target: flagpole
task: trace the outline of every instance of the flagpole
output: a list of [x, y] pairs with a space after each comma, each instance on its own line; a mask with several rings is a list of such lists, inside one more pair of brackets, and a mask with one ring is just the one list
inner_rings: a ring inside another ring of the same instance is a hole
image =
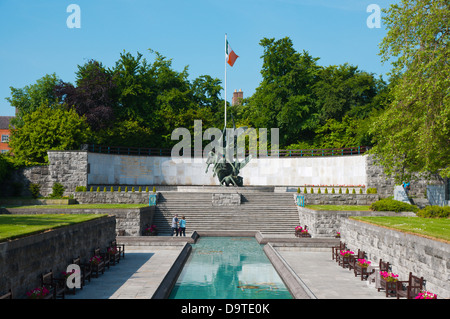
[[[224, 125], [224, 129], [226, 129], [227, 123], [227, 68], [226, 63], [227, 65], [226, 56], [225, 54], [225, 83], [224, 87], [225, 93], [224, 91], [225, 96], [224, 101], [225, 99], [224, 117], [224, 121], [225, 121]], [[227, 35], [225, 32], [225, 53], [227, 53]]]

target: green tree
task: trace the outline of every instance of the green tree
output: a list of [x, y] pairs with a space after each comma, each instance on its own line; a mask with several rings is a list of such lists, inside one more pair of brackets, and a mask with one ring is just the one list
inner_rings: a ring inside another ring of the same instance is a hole
[[12, 129], [9, 144], [14, 155], [14, 161], [19, 164], [28, 166], [48, 163], [48, 159], [47, 150], [68, 150], [79, 149], [80, 145], [87, 142], [90, 136], [90, 129], [84, 119], [79, 117], [74, 109], [67, 109], [65, 105], [54, 108], [50, 108], [47, 104], [43, 103], [37, 110], [31, 113], [25, 114], [23, 118], [24, 124], [20, 129]]
[[450, 26], [450, 2], [443, 0], [403, 0], [398, 4], [391, 5], [385, 12], [384, 22], [388, 31], [380, 46], [380, 54], [384, 62], [392, 60], [392, 74], [395, 84], [391, 91], [392, 102], [387, 110], [380, 115], [370, 128], [376, 142], [374, 150], [387, 173], [395, 176], [399, 181], [408, 172], [439, 172], [442, 177], [450, 176], [450, 52], [449, 44]]
[[15, 118], [11, 120], [11, 125], [18, 128], [24, 125], [23, 117], [27, 114], [31, 113], [38, 109], [43, 103], [52, 108], [57, 106], [57, 98], [54, 89], [60, 80], [54, 73], [50, 75], [48, 74], [37, 80], [35, 84], [25, 86], [24, 88], [18, 88], [10, 87], [11, 93], [11, 97], [7, 97], [6, 99], [17, 111]]

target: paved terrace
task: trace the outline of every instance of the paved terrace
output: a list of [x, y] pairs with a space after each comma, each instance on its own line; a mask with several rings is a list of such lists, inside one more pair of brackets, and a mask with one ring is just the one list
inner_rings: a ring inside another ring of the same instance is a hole
[[[167, 297], [190, 251], [190, 243], [194, 243], [198, 236], [195, 232], [184, 237], [171, 237], [167, 236], [145, 237], [118, 237], [118, 241], [125, 244], [125, 259], [121, 259], [120, 263], [112, 267], [98, 278], [93, 278], [82, 290], [78, 290], [75, 295], [67, 295], [66, 299], [162, 299]], [[338, 240], [332, 239], [297, 238], [293, 235], [263, 234], [258, 232], [253, 234], [261, 244], [268, 243], [263, 248], [284, 281], [291, 283], [289, 288], [295, 299], [386, 299], [384, 292], [378, 292], [374, 285], [355, 277], [352, 272], [339, 266], [331, 258], [331, 249], [325, 246], [335, 245]], [[218, 236], [230, 236], [229, 232], [225, 234], [214, 234]], [[233, 233], [236, 236], [249, 235], [244, 233]], [[215, 235], [203, 233], [199, 236]]]

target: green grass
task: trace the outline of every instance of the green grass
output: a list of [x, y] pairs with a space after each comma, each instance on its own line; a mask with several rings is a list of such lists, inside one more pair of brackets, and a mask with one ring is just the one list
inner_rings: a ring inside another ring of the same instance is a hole
[[122, 209], [133, 208], [140, 208], [150, 206], [147, 204], [77, 204], [73, 205], [40, 205], [18, 206], [11, 206], [5, 205], [4, 207], [10, 208], [33, 209], [54, 209], [52, 208], [61, 209], [114, 209], [118, 208]]
[[395, 217], [358, 217], [352, 216], [351, 219], [357, 220], [396, 230], [429, 238], [436, 239], [450, 243], [450, 219], [444, 218], [431, 218], [409, 217], [393, 216]]
[[306, 205], [306, 209], [307, 208], [315, 210], [326, 210], [345, 211], [369, 211], [369, 206], [367, 205]]
[[8, 239], [13, 239], [29, 235], [43, 232], [49, 230], [86, 221], [106, 216], [106, 214], [57, 214], [11, 215], [2, 214], [0, 217], [0, 242], [5, 241]]

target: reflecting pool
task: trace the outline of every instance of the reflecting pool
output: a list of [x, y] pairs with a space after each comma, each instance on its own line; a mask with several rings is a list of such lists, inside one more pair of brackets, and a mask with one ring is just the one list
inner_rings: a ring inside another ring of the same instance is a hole
[[292, 299], [291, 295], [259, 244], [254, 237], [202, 237], [192, 247], [192, 251], [170, 295], [169, 299]]

